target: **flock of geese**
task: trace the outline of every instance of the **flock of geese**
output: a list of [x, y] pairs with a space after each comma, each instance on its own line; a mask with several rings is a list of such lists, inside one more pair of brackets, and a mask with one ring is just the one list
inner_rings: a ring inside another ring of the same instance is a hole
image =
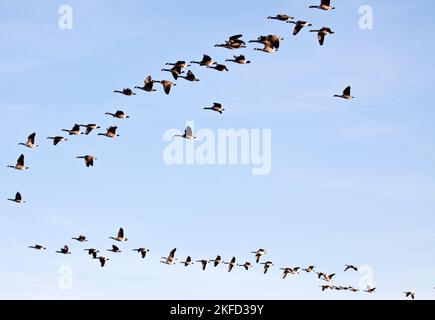
[[[175, 81], [181, 78], [191, 82], [200, 81], [190, 69], [186, 73], [183, 69], [189, 68], [194, 64], [221, 72], [228, 72], [229, 70], [226, 65], [216, 62], [209, 55], [204, 54], [201, 60], [188, 62], [182, 60], [172, 63], [166, 63], [166, 68], [160, 69], [164, 72], [169, 72]], [[350, 286], [336, 286], [331, 284], [335, 273], [329, 274], [315, 271], [315, 266], [308, 266], [307, 268], [295, 267], [281, 267], [283, 280], [289, 275], [298, 275], [300, 270], [306, 273], [312, 273], [325, 282], [320, 287], [322, 291], [331, 290], [357, 292], [361, 290]], [[229, 261], [223, 261], [219, 254], [212, 260], [206, 259], [194, 260], [189, 256], [179, 262], [186, 267], [198, 262], [204, 271], [209, 263], [216, 267], [221, 264], [226, 265], [229, 273], [235, 266], [248, 270], [254, 266], [251, 262], [238, 263], [235, 256]], [[272, 53], [277, 51], [283, 38], [277, 35], [262, 35], [247, 43], [258, 43], [264, 46], [253, 50]], [[150, 74], [145, 79], [142, 86], [135, 86], [134, 89], [150, 92], [158, 91], [153, 84], [161, 84], [165, 94], [169, 95], [176, 83], [168, 80], [154, 80]], [[304, 28], [313, 26], [310, 22], [302, 20], [294, 20], [294, 17], [283, 14], [278, 14], [267, 18], [295, 25], [293, 31], [295, 37]], [[76, 124], [70, 129], [62, 129], [61, 132], [65, 132], [70, 136], [89, 135], [95, 130], [102, 129], [96, 123]], [[243, 34], [238, 34], [229, 37], [226, 41], [214, 46], [234, 50], [246, 48], [246, 43], [242, 38]], [[326, 36], [335, 34], [330, 28], [325, 26], [318, 29], [309, 30], [316, 33], [319, 44], [323, 47]], [[262, 264], [264, 275], [274, 264], [270, 261], [260, 262], [262, 256], [267, 252], [263, 249], [254, 251], [256, 264]], [[94, 248], [86, 248], [85, 251], [100, 263], [101, 267], [104, 267], [109, 258], [99, 254], [101, 252]], [[7, 167], [20, 171], [30, 169], [25, 164], [25, 157], [22, 153], [14, 164]], [[241, 53], [225, 60], [225, 61], [243, 65], [252, 63]], [[172, 265], [178, 263], [178, 259], [175, 258], [176, 248], [169, 252], [168, 257], [162, 257], [161, 264]], [[118, 137], [117, 126], [110, 126], [103, 132], [98, 133], [99, 136], [104, 136], [112, 139]], [[36, 133], [28, 135], [27, 141], [18, 144], [33, 150], [39, 146], [35, 143]], [[76, 159], [83, 159], [87, 167], [92, 167], [97, 159], [94, 155], [78, 155]], [[320, 5], [314, 5], [309, 7], [326, 11], [335, 9], [328, 0], [321, 0]], [[120, 110], [113, 112], [106, 112], [105, 115], [118, 119], [127, 119], [131, 117]], [[351, 94], [351, 87], [347, 86], [341, 94], [337, 94], [333, 97], [349, 100], [354, 98]], [[221, 103], [215, 102], [212, 106], [202, 108], [222, 114], [225, 110]], [[60, 135], [46, 137], [56, 146], [60, 143], [68, 141], [68, 139]], [[114, 93], [126, 96], [133, 96], [137, 94], [130, 88], [124, 88], [120, 90], [114, 90]], [[187, 127], [183, 133], [175, 136], [187, 139], [195, 139], [191, 128]], [[110, 239], [119, 242], [127, 241], [123, 228], [120, 228], [118, 234]], [[7, 200], [20, 204], [26, 203], [19, 191], [14, 197]], [[133, 250], [145, 258], [150, 249], [142, 247]], [[67, 255], [71, 254], [69, 247], [66, 245], [55, 253]], [[118, 246], [114, 245], [106, 251], [117, 254], [122, 252]], [[85, 236], [81, 235], [72, 239], [82, 243], [89, 241]], [[28, 247], [40, 251], [47, 249], [39, 243]], [[344, 271], [358, 271], [357, 267], [350, 265], [346, 265]], [[415, 292], [404, 292], [406, 297], [415, 298]], [[365, 292], [374, 293], [376, 288], [368, 287]]]

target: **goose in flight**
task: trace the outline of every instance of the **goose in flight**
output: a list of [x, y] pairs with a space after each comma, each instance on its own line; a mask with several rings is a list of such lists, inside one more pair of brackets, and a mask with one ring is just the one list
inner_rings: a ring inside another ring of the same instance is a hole
[[101, 129], [99, 128], [101, 127], [96, 124], [89, 124], [85, 125], [80, 125], [80, 127], [82, 127], [86, 128], [85, 131], [85, 135], [89, 135], [92, 131], [96, 129]]
[[115, 245], [112, 245], [112, 248], [111, 249], [107, 249], [107, 251], [113, 252], [115, 253], [119, 253], [123, 252]]
[[295, 25], [293, 32], [293, 35], [296, 36], [304, 27], [308, 27], [313, 25], [307, 21], [304, 21], [300, 20], [298, 21], [289, 21], [288, 23], [296, 24]]
[[139, 248], [137, 249], [133, 249], [133, 251], [135, 251], [141, 254], [142, 259], [144, 259], [146, 256], [147, 252], [151, 251], [150, 250], [145, 248]]
[[294, 19], [294, 17], [284, 14], [278, 14], [274, 16], [269, 16], [268, 19], [277, 20], [285, 22], [288, 22]]
[[173, 265], [178, 260], [175, 257], [176, 248], [175, 248], [171, 250], [168, 256], [169, 257], [162, 257], [163, 261], [159, 261], [162, 263], [169, 265]]
[[85, 163], [86, 167], [90, 167], [94, 165], [94, 160], [97, 160], [97, 158], [91, 155], [86, 155], [84, 156], [77, 156], [77, 159], [84, 159], [85, 161]]
[[274, 265], [271, 261], [267, 261], [267, 262], [260, 263], [264, 265], [263, 269], [263, 273], [266, 274], [268, 270], [271, 266], [275, 266]]
[[58, 251], [56, 251], [56, 253], [67, 254], [71, 254], [70, 250], [69, 252], [69, 247], [66, 245]]
[[266, 252], [266, 250], [264, 249], [258, 249], [257, 251], [253, 251], [250, 253], [255, 253], [256, 264], [257, 263], [259, 263], [259, 261], [262, 255], [263, 256]]
[[180, 75], [184, 73], [185, 72], [181, 70], [181, 67], [179, 67], [175, 66], [170, 69], [166, 69], [164, 68], [160, 70], [163, 71], [170, 72], [175, 80], [177, 80]]
[[47, 137], [47, 139], [52, 140], [53, 140], [53, 145], [55, 146], [60, 142], [68, 141], [69, 140], [61, 136], [56, 136], [54, 137]]
[[321, 0], [321, 1], [320, 5], [312, 5], [308, 8], [313, 8], [320, 9], [326, 11], [332, 10], [336, 8], [332, 6], [331, 6], [330, 2], [332, 2], [329, 0]]
[[14, 199], [8, 199], [6, 200], [10, 201], [20, 204], [25, 203], [25, 201], [24, 201], [20, 192], [17, 192]]
[[97, 257], [97, 253], [99, 253], [99, 251], [97, 249], [93, 248], [87, 248], [89, 249], [85, 249], [83, 250], [88, 252], [88, 255], [92, 255], [95, 260]]
[[256, 48], [258, 50], [265, 51], [263, 50], [267, 47], [268, 47], [274, 51], [279, 49], [280, 45], [280, 41], [284, 39], [278, 35], [274, 35], [270, 34], [271, 35], [264, 36], [260, 36], [255, 40], [251, 40], [248, 42], [253, 43], [259, 43], [263, 44], [265, 48], [260, 49]]
[[322, 292], [328, 289], [332, 289], [331, 290], [334, 288], [330, 285], [319, 285], [321, 286], [318, 286], [322, 288]]
[[118, 126], [112, 126], [108, 128], [107, 127], [106, 133], [98, 133], [98, 135], [103, 136], [105, 136], [109, 138], [114, 138], [119, 136], [120, 135], [116, 133], [117, 127]]
[[372, 288], [369, 286], [367, 286], [367, 290], [364, 290], [364, 292], [370, 293], [370, 294], [375, 292], [376, 288], [374, 288], [376, 287]]
[[296, 267], [292, 268], [288, 267], [286, 268], [281, 268], [279, 269], [283, 271], [283, 279], [285, 279], [286, 278], [288, 274], [290, 274], [294, 275], [299, 274], [298, 269], [299, 271], [300, 267]]
[[[99, 256], [101, 257], [98, 257], [98, 259], [100, 263], [101, 267], [104, 267], [105, 266], [105, 262], [109, 260], [110, 260], [110, 259], [103, 256]], [[97, 259], [96, 257], [95, 259]]]
[[221, 104], [216, 102], [212, 104], [214, 105], [210, 107], [205, 107], [202, 109], [207, 110], [211, 110], [219, 113], [222, 114], [222, 111], [225, 111], [225, 109], [223, 109]]
[[216, 255], [218, 256], [213, 260], [209, 260], [209, 262], [213, 262], [214, 267], [217, 267], [222, 261], [222, 259], [220, 255]]
[[178, 61], [174, 63], [167, 63], [164, 65], [168, 65], [177, 67], [182, 68], [186, 68], [192, 66], [189, 64], [185, 62], [187, 61], [181, 60]]
[[201, 80], [197, 79], [191, 70], [188, 70], [187, 75], [185, 76], [180, 75], [180, 78], [182, 78], [189, 81], [194, 82], [200, 81]]
[[351, 286], [349, 286], [348, 289], [349, 291], [353, 292], [357, 292], [360, 290]]
[[82, 235], [77, 236], [79, 237], [74, 237], [71, 239], [84, 243], [82, 242], [87, 242], [88, 240], [87, 241], [86, 236]]
[[35, 144], [35, 141], [36, 133], [33, 133], [28, 136], [27, 141], [26, 143], [19, 143], [19, 145], [22, 145], [32, 149], [37, 147], [40, 145]]
[[240, 55], [238, 56], [234, 55], [233, 58], [235, 59], [226, 59], [225, 61], [229, 62], [233, 62], [239, 64], [249, 64], [252, 62], [248, 60], [247, 61], [244, 55]]
[[404, 292], [406, 298], [411, 297], [413, 301], [415, 298], [415, 293], [410, 291], [406, 291], [408, 292]]
[[34, 249], [39, 251], [46, 250], [46, 247], [45, 247], [41, 245], [37, 244], [33, 246], [29, 246], [29, 248]]
[[321, 46], [323, 46], [325, 37], [327, 35], [331, 35], [335, 33], [328, 27], [324, 27], [318, 30], [310, 30], [310, 32], [316, 32], [318, 37], [318, 41]]
[[197, 139], [196, 138], [195, 136], [193, 136], [192, 130], [190, 126], [186, 126], [188, 127], [186, 128], [183, 135], [178, 134], [173, 137], [179, 137], [189, 140]]
[[131, 117], [127, 115], [123, 112], [124, 111], [118, 110], [114, 113], [106, 112], [105, 115], [108, 115], [118, 119], [127, 119]]
[[344, 272], [345, 272], [350, 269], [355, 270], [353, 271], [358, 271], [358, 268], [352, 265], [345, 265], [345, 267]]
[[70, 134], [68, 135], [80, 135], [85, 133], [81, 132], [80, 131], [80, 126], [79, 124], [75, 124], [72, 129], [68, 130], [69, 129], [63, 129], [60, 131], [67, 132]]
[[302, 270], [307, 272], [308, 273], [314, 272], [314, 270], [315, 266], [309, 266], [305, 269], [302, 269]]
[[124, 95], [129, 96], [136, 95], [135, 91], [134, 93], [130, 88], [125, 88], [122, 90], [114, 90], [114, 93], [120, 93]]
[[251, 267], [252, 269], [252, 264], [250, 262], [246, 262], [244, 264], [240, 264], [236, 265], [238, 266], [246, 268], [244, 269], [248, 271]]
[[146, 77], [144, 81], [144, 85], [143, 87], [137, 86], [135, 86], [135, 89], [140, 89], [147, 92], [153, 92], [157, 90], [153, 88], [155, 82], [160, 82], [158, 81], [153, 80], [151, 76], [150, 75]]
[[176, 84], [168, 80], [164, 80], [160, 81], [154, 81], [159, 83], [162, 84], [164, 91], [166, 95], [170, 95], [169, 94], [171, 90], [172, 86], [176, 86]]
[[192, 258], [189, 256], [188, 256], [185, 261], [181, 261], [180, 263], [184, 264], [185, 268], [186, 267], [195, 263], [192, 262]]
[[332, 280], [332, 279], [335, 275], [335, 273], [329, 275], [323, 274], [323, 280], [327, 282], [333, 281]]
[[123, 242], [128, 240], [128, 239], [124, 237], [124, 231], [122, 227], [121, 227], [118, 232], [117, 236], [115, 237], [110, 237], [108, 238], [119, 242]]
[[228, 265], [228, 272], [232, 272], [231, 271], [236, 264], [236, 259], [237, 258], [233, 257], [230, 262], [223, 262], [223, 263]]
[[229, 71], [227, 67], [225, 65], [221, 64], [217, 64], [215, 65], [207, 66], [207, 68], [215, 69], [216, 70], [221, 72], [226, 71], [228, 72]]
[[203, 54], [203, 57], [201, 61], [191, 61], [192, 64], [199, 64], [201, 66], [211, 66], [217, 64], [217, 62], [213, 61], [211, 57], [209, 55]]
[[356, 98], [352, 96], [351, 95], [351, 86], [347, 86], [349, 87], [346, 87], [341, 95], [334, 95], [334, 97], [343, 98], [341, 99], [350, 100]]
[[205, 270], [208, 263], [208, 260], [202, 259], [204, 260], [199, 260], [195, 261], [201, 263], [202, 269], [203, 270]]
[[242, 34], [239, 34], [229, 37], [229, 39], [222, 44], [216, 44], [215, 47], [221, 47], [226, 48], [231, 50], [243, 48], [246, 48], [245, 43], [244, 41], [240, 39], [243, 35]]
[[18, 170], [26, 170], [30, 168], [28, 167], [26, 167], [24, 161], [24, 156], [22, 153], [17, 160], [15, 166], [9, 165], [8, 168], [12, 168]]

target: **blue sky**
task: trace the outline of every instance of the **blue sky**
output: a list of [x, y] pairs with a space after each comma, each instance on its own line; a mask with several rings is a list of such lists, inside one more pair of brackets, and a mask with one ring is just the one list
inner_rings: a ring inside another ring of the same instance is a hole
[[[5, 168], [1, 170], [0, 196], [5, 199], [20, 191], [28, 202], [22, 206], [0, 200], [3, 249], [0, 254], [0, 298], [118, 299], [403, 299], [402, 291], [415, 290], [418, 299], [434, 299], [435, 190], [434, 93], [433, 20], [426, 1], [335, 1], [336, 10], [329, 12], [307, 9], [315, 1], [241, 1], [225, 4], [195, 0], [186, 2], [102, 1], [4, 1], [0, 5], [0, 85], [1, 94], [0, 143], [3, 166], [10, 165], [24, 152], [30, 171], [18, 172]], [[266, 176], [252, 176], [248, 166], [167, 166], [163, 161], [163, 133], [170, 128], [183, 129], [187, 120], [194, 120], [196, 129], [272, 129], [272, 172]], [[204, 52], [221, 62], [234, 52], [212, 46], [239, 32], [248, 40], [270, 32], [285, 38], [279, 51], [271, 55], [253, 51], [251, 45], [242, 51], [253, 63], [243, 66], [228, 64], [229, 73], [191, 67], [201, 82], [192, 84], [181, 79], [170, 95], [138, 93], [134, 98], [114, 94], [112, 90], [140, 85], [148, 73], [159, 79], [171, 77], [159, 71], [167, 61], [200, 59]], [[277, 267], [316, 265], [320, 271], [337, 272], [335, 285], [358, 285], [361, 274], [342, 272], [345, 263], [371, 266], [377, 293], [373, 295], [335, 292], [322, 293], [314, 276], [303, 274], [283, 281]], [[176, 246], [178, 258], [211, 259], [220, 253], [226, 261], [235, 255], [240, 262], [253, 259], [250, 251], [264, 246], [275, 265], [266, 276], [257, 265], [249, 273], [238, 269], [228, 275], [224, 267], [200, 271], [200, 267], [164, 266], [157, 261]], [[120, 137], [114, 141], [94, 135], [75, 137], [54, 148], [45, 138], [77, 123], [97, 122], [102, 128], [118, 124]], [[264, 19], [277, 13], [287, 13], [312, 22], [315, 27], [330, 26], [336, 33], [319, 46], [314, 35], [305, 30], [293, 38], [290, 25]], [[120, 246], [125, 252], [111, 257], [103, 270], [81, 250], [85, 247], [110, 248], [112, 242], [106, 237], [114, 235], [121, 225], [130, 241]], [[74, 29], [58, 29], [58, 8], [65, 3], [74, 9]], [[360, 5], [373, 6], [374, 30], [363, 30], [358, 27]], [[59, 267], [67, 265], [73, 272], [73, 289], [59, 289]], [[35, 131], [40, 148], [28, 151], [17, 145]], [[352, 84], [354, 101], [342, 101], [331, 96]], [[90, 170], [75, 156], [90, 153], [100, 158]], [[227, 108], [223, 116], [201, 109], [217, 100]], [[106, 111], [125, 110], [132, 118], [122, 121], [103, 116]], [[142, 246], [152, 249], [144, 262], [129, 249]], [[67, 243], [74, 254], [64, 257], [53, 253]], [[46, 252], [33, 252], [27, 246], [39, 242], [49, 247]], [[69, 239], [83, 233], [90, 239], [84, 246]]]

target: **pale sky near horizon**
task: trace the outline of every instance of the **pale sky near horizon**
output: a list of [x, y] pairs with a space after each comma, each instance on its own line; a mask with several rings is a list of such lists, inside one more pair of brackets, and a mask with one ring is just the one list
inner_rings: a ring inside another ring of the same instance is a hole
[[[307, 8], [319, 0], [208, 2], [198, 0], [154, 2], [146, 1], [2, 1], [0, 5], [0, 29], [1, 151], [0, 217], [3, 241], [0, 256], [0, 299], [404, 299], [402, 291], [416, 291], [418, 300], [435, 298], [435, 192], [434, 63], [432, 35], [435, 23], [427, 7], [433, 4], [428, 0], [407, 2], [362, 0], [333, 2], [338, 9], [328, 12]], [[251, 165], [168, 165], [163, 160], [163, 133], [170, 128], [184, 129], [187, 121], [194, 121], [196, 129], [270, 129], [272, 134], [272, 167], [270, 175], [253, 177]], [[234, 54], [245, 53], [251, 65], [228, 64], [228, 74], [195, 66], [190, 68], [201, 81], [193, 84], [179, 78], [169, 97], [157, 86], [158, 92], [150, 94], [138, 90], [134, 98], [113, 94], [113, 90], [140, 85], [149, 73], [156, 79], [172, 79], [170, 74], [159, 71], [166, 62], [199, 60], [205, 52], [221, 63]], [[334, 284], [357, 286], [363, 274], [343, 270], [345, 264], [371, 267], [376, 293], [322, 292], [318, 286], [324, 283], [311, 273], [281, 279], [280, 267], [315, 265], [319, 271], [336, 274]], [[257, 265], [247, 273], [239, 267], [229, 274], [224, 266], [202, 270], [198, 263], [189, 268], [159, 264], [159, 259], [176, 246], [178, 258], [212, 259], [219, 253], [227, 262], [235, 255], [240, 263], [254, 260], [251, 251], [260, 248], [268, 249], [264, 259], [276, 263], [265, 276]], [[284, 38], [278, 52], [271, 54], [253, 51], [255, 44], [237, 52], [212, 46], [239, 32], [246, 41], [266, 34], [278, 34]], [[54, 147], [45, 139], [76, 123], [95, 123], [103, 128], [118, 124], [120, 137], [114, 140], [96, 136], [100, 129], [88, 136], [69, 137], [69, 141]], [[305, 29], [293, 38], [291, 25], [265, 18], [282, 12], [313, 23], [313, 28], [330, 26], [336, 33], [326, 38], [324, 47], [318, 46], [316, 35]], [[103, 269], [82, 250], [94, 246], [104, 252], [121, 225], [129, 241], [121, 244], [122, 254], [103, 253], [110, 259]], [[361, 30], [358, 24], [361, 5], [373, 6], [374, 30]], [[73, 10], [73, 30], [61, 30], [58, 26], [60, 5], [70, 5]], [[72, 289], [58, 288], [63, 266], [72, 269]], [[29, 171], [19, 172], [5, 167], [13, 163], [24, 152]], [[16, 145], [36, 131], [39, 148], [32, 150]], [[98, 157], [94, 167], [88, 169], [76, 156], [91, 153]], [[349, 101], [333, 98], [349, 84], [356, 99]], [[125, 120], [110, 119], [103, 113], [122, 109], [132, 117]], [[217, 101], [227, 109], [222, 115], [201, 109]], [[20, 191], [27, 202], [21, 206], [6, 200]], [[147, 246], [151, 251], [145, 260], [130, 249]], [[90, 239], [85, 245], [69, 239], [82, 233]], [[65, 256], [54, 253], [68, 243], [73, 254]], [[41, 253], [27, 248], [38, 242], [49, 248]]]

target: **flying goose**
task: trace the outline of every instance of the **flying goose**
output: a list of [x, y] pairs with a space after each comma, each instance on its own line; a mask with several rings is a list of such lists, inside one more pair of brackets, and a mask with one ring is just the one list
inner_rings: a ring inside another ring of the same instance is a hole
[[203, 57], [201, 61], [191, 61], [192, 64], [199, 64], [201, 66], [209, 66], [217, 64], [217, 62], [214, 62], [210, 56], [205, 54], [203, 54]]
[[89, 135], [92, 131], [96, 129], [101, 129], [99, 128], [101, 127], [96, 124], [89, 124], [85, 125], [80, 125], [80, 127], [82, 127], [86, 128], [85, 131], [85, 135]]
[[222, 262], [222, 259], [220, 255], [216, 255], [218, 256], [213, 260], [209, 260], [209, 262], [213, 262], [215, 268], [216, 267]]
[[42, 250], [46, 250], [46, 247], [45, 247], [41, 245], [37, 244], [33, 246], [29, 246], [29, 248], [41, 251]]
[[274, 265], [271, 261], [267, 261], [267, 262], [260, 263], [264, 265], [263, 270], [264, 274], [266, 274], [268, 270], [271, 266], [275, 266]]
[[283, 270], [283, 279], [285, 279], [288, 274], [296, 275], [300, 273], [297, 271], [301, 268], [300, 267], [296, 267], [292, 268], [289, 267], [285, 268], [280, 268], [280, 270]]
[[320, 5], [312, 5], [308, 8], [314, 8], [324, 10], [326, 11], [335, 9], [335, 7], [331, 6], [330, 3], [332, 1], [328, 0], [321, 0], [321, 1]]
[[253, 251], [250, 253], [255, 253], [256, 263], [259, 263], [259, 261], [262, 255], [263, 256], [266, 252], [266, 250], [264, 249], [258, 249], [257, 251]]
[[181, 68], [185, 68], [190, 66], [191, 65], [185, 62], [187, 61], [183, 61], [181, 60], [174, 63], [166, 63], [166, 65], [169, 65]]
[[175, 80], [177, 80], [180, 75], [184, 73], [185, 72], [181, 70], [181, 67], [180, 67], [175, 66], [170, 69], [161, 69], [161, 71], [163, 71], [170, 72]]
[[131, 117], [127, 115], [123, 112], [124, 111], [118, 110], [114, 113], [106, 112], [105, 115], [108, 115], [118, 119], [127, 119]]
[[76, 135], [85, 134], [82, 132], [80, 132], [80, 126], [79, 124], [75, 124], [72, 129], [68, 130], [69, 129], [63, 129], [60, 131], [67, 132], [70, 134], [68, 135]]
[[191, 70], [188, 70], [187, 75], [185, 76], [180, 75], [180, 78], [182, 78], [189, 81], [194, 82], [199, 81], [201, 80], [197, 79]]
[[344, 272], [345, 272], [350, 269], [355, 270], [353, 271], [358, 271], [358, 268], [352, 265], [345, 265], [345, 267]]
[[233, 257], [230, 262], [223, 262], [223, 263], [228, 265], [228, 272], [232, 272], [231, 271], [236, 264], [236, 259], [237, 258]]
[[26, 143], [19, 143], [19, 145], [22, 145], [32, 149], [37, 147], [40, 145], [35, 144], [35, 139], [36, 133], [33, 133], [29, 135]]
[[231, 50], [235, 49], [246, 48], [245, 43], [244, 41], [240, 39], [243, 35], [242, 34], [239, 34], [229, 37], [229, 39], [222, 44], [216, 44], [215, 47], [221, 47], [226, 48]]
[[205, 259], [201, 260], [197, 260], [196, 262], [200, 262], [202, 267], [202, 270], [205, 270], [208, 263], [208, 260], [204, 260]]
[[176, 86], [176, 84], [168, 80], [164, 80], [160, 81], [154, 81], [160, 83], [161, 83], [163, 87], [164, 91], [168, 96], [169, 94], [172, 86]]
[[192, 130], [190, 126], [186, 126], [188, 127], [186, 128], [183, 135], [178, 134], [173, 137], [181, 137], [185, 139], [190, 140], [196, 139], [195, 135], [194, 137], [192, 131]]
[[99, 251], [97, 249], [93, 248], [88, 248], [90, 249], [85, 249], [83, 250], [88, 252], [88, 255], [92, 255], [95, 260], [97, 257], [97, 253], [99, 253]]
[[406, 298], [411, 297], [414, 301], [415, 297], [415, 293], [410, 291], [406, 291], [408, 292], [404, 292]]
[[26, 170], [30, 168], [28, 167], [26, 167], [24, 161], [24, 156], [22, 153], [17, 160], [17, 162], [15, 166], [9, 165], [8, 168], [12, 168], [18, 170]]
[[329, 275], [323, 274], [323, 280], [327, 282], [333, 281], [332, 280], [332, 279], [335, 275], [335, 273]]
[[349, 86], [345, 88], [342, 94], [343, 95], [334, 95], [334, 97], [336, 97], [348, 100], [354, 99], [356, 97], [351, 96], [351, 86]]
[[6, 200], [10, 201], [20, 204], [25, 203], [25, 202], [22, 198], [22, 196], [20, 192], [17, 192], [14, 199], [8, 199]]
[[58, 251], [56, 251], [56, 253], [67, 254], [71, 254], [70, 250], [69, 252], [69, 247], [66, 245]]
[[[110, 259], [103, 256], [99, 256], [101, 257], [98, 257], [101, 267], [104, 267], [106, 261], [110, 260]], [[96, 257], [95, 259], [97, 259]]]
[[364, 292], [370, 293], [370, 294], [375, 292], [376, 288], [374, 288], [376, 287], [372, 288], [369, 286], [367, 286], [367, 290], [364, 290]]
[[111, 249], [107, 249], [107, 251], [112, 251], [110, 252], [118, 253], [122, 252], [116, 245], [112, 245], [112, 248]]
[[251, 40], [248, 42], [253, 43], [259, 43], [263, 44], [265, 48], [261, 49], [255, 48], [258, 50], [264, 51], [266, 48], [267, 47], [278, 50], [280, 45], [280, 40], [284, 40], [283, 38], [278, 35], [274, 35], [270, 34], [271, 35], [264, 36], [260, 36], [255, 40]]
[[122, 91], [118, 90], [114, 90], [114, 93], [120, 93], [124, 95], [129, 96], [136, 95], [136, 93], [132, 91], [132, 90], [128, 88], [124, 88]]
[[254, 50], [259, 51], [265, 52], [268, 53], [273, 53], [278, 50], [268, 45], [264, 45], [264, 47], [262, 48], [254, 48]]
[[128, 239], [124, 237], [124, 232], [123, 228], [120, 228], [118, 232], [117, 237], [110, 237], [108, 238], [119, 242], [123, 242], [128, 240]]
[[85, 238], [87, 237], [83, 235], [79, 235], [79, 237], [74, 237], [71, 239], [76, 240], [80, 242], [85, 242], [89, 241]]
[[90, 167], [94, 165], [94, 160], [97, 160], [97, 158], [91, 155], [86, 155], [84, 156], [77, 156], [77, 159], [84, 159], [85, 161], [85, 163], [86, 167]]
[[186, 267], [195, 263], [192, 262], [192, 258], [189, 256], [188, 256], [185, 261], [183, 261], [179, 262], [185, 265], [183, 266], [187, 266]]
[[153, 88], [154, 83], [159, 81], [154, 81], [150, 75], [146, 77], [144, 81], [144, 85], [143, 87], [137, 86], [133, 87], [136, 89], [140, 89], [143, 90], [147, 92], [153, 92], [157, 90]]
[[268, 19], [277, 20], [286, 22], [290, 22], [289, 21], [294, 19], [295, 18], [285, 14], [278, 14], [274, 16], [269, 16]]
[[238, 55], [240, 56], [233, 55], [234, 59], [226, 59], [225, 61], [229, 62], [233, 62], [239, 64], [249, 64], [252, 62], [248, 60], [247, 61], [244, 55]]
[[151, 251], [150, 250], [145, 248], [140, 248], [136, 249], [133, 249], [133, 251], [136, 251], [142, 255], [140, 256], [144, 259], [146, 256], [147, 252]]
[[168, 256], [169, 257], [163, 257], [161, 258], [165, 261], [159, 261], [162, 263], [170, 265], [176, 264], [174, 263], [178, 260], [175, 257], [176, 248], [175, 248], [171, 250]]
[[112, 126], [108, 128], [107, 127], [106, 133], [98, 133], [98, 135], [103, 136], [105, 136], [109, 138], [114, 138], [119, 136], [120, 135], [116, 133], [117, 127], [118, 126]]
[[250, 262], [246, 262], [243, 264], [237, 264], [237, 266], [238, 266], [246, 268], [244, 269], [248, 271], [251, 267], [252, 269], [252, 264]]
[[351, 286], [349, 286], [348, 289], [349, 291], [353, 292], [357, 292], [360, 290]]
[[207, 68], [215, 69], [216, 70], [221, 72], [225, 71], [229, 71], [227, 67], [225, 65], [221, 64], [217, 64], [215, 65], [207, 66]]
[[318, 30], [310, 30], [310, 32], [316, 32], [318, 37], [319, 44], [322, 46], [323, 46], [325, 37], [327, 35], [331, 35], [335, 33], [328, 27], [324, 27]]
[[314, 270], [315, 266], [309, 266], [305, 269], [303, 269], [301, 270], [308, 272], [306, 273], [314, 272]]
[[210, 107], [205, 107], [202, 109], [207, 110], [211, 110], [219, 113], [222, 114], [222, 111], [226, 110], [224, 109], [223, 109], [221, 104], [216, 102], [212, 104], [214, 105]]
[[308, 27], [313, 25], [312, 24], [306, 21], [299, 20], [299, 21], [291, 21], [287, 22], [290, 23], [295, 24], [294, 31], [293, 30], [293, 35], [296, 36], [304, 27]]
[[53, 145], [55, 146], [60, 142], [68, 141], [69, 140], [65, 138], [60, 136], [57, 136], [53, 137], [47, 137], [47, 139], [52, 140], [53, 140]]
[[333, 287], [330, 285], [319, 285], [321, 286], [318, 286], [322, 288], [322, 292], [326, 290], [327, 289], [331, 289], [332, 291]]

